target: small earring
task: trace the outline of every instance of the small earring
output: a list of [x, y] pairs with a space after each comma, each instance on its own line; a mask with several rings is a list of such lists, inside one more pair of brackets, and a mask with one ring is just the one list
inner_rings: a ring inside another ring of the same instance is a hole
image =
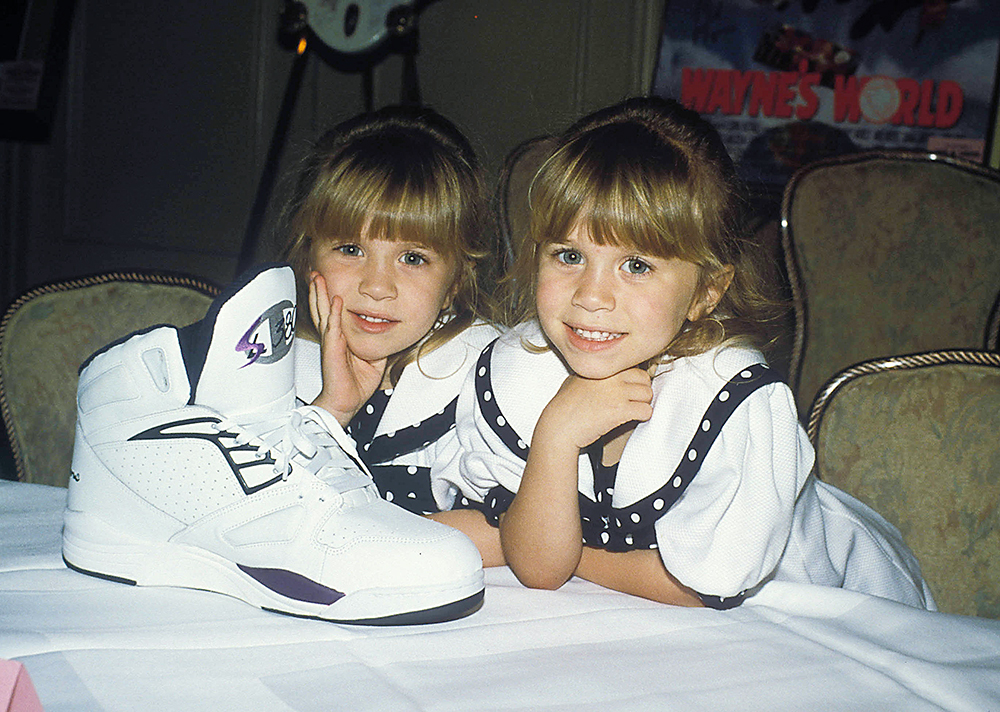
[[434, 324], [433, 329], [435, 330], [441, 328], [453, 318], [453, 311], [451, 307], [449, 307], [441, 310]]
[[720, 333], [719, 339], [724, 338], [726, 329], [722, 321], [713, 314], [706, 317], [705, 316], [705, 320], [713, 323]]

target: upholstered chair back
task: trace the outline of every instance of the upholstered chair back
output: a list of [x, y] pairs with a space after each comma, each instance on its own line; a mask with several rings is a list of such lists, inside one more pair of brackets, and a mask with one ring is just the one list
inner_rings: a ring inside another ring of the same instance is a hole
[[501, 237], [507, 251], [508, 264], [512, 261], [516, 252], [523, 243], [529, 226], [530, 214], [529, 191], [536, 173], [551, 153], [555, 145], [555, 138], [541, 136], [527, 140], [513, 149], [506, 158], [502, 168], [496, 193], [496, 203], [497, 215]]
[[866, 359], [931, 350], [966, 348], [996, 350], [999, 325], [996, 312], [1000, 283], [1000, 173], [966, 161], [907, 152], [872, 152], [827, 159], [801, 168], [786, 185], [782, 207], [783, 246], [795, 304], [796, 334], [791, 356], [790, 381], [803, 415], [822, 384], [838, 371]]
[[941, 611], [1000, 619], [1000, 354], [981, 351], [943, 351], [864, 362], [839, 374], [822, 389], [811, 410], [807, 429], [816, 448], [818, 477], [859, 498], [895, 524], [916, 555]]
[[27, 292], [11, 304], [0, 323], [0, 409], [14, 458], [17, 478], [25, 482], [67, 486], [75, 432], [78, 368], [92, 353], [111, 342], [134, 331], [158, 324], [187, 325], [203, 317], [218, 289], [198, 279], [183, 276], [133, 272], [113, 273], [45, 285]]

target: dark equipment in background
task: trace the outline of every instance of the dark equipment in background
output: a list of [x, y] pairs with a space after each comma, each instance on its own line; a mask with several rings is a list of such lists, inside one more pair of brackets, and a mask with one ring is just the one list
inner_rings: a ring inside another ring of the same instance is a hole
[[419, 46], [417, 21], [420, 11], [435, 0], [376, 0], [328, 3], [323, 0], [286, 0], [280, 19], [279, 40], [284, 47], [296, 52], [246, 230], [237, 264], [237, 274], [241, 274], [253, 264], [261, 228], [277, 175], [278, 167], [311, 49], [336, 69], [362, 73], [365, 111], [373, 110], [373, 68], [390, 54], [402, 54], [403, 66], [400, 104], [418, 106], [421, 102], [416, 63]]

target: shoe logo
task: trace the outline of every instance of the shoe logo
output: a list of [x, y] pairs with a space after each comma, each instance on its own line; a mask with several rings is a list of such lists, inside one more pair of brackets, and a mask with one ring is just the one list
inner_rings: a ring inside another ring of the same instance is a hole
[[250, 328], [241, 338], [234, 349], [238, 352], [245, 352], [248, 361], [240, 368], [256, 363], [267, 364], [277, 362], [289, 353], [294, 336], [295, 317], [296, 307], [290, 300], [285, 300], [272, 306], [259, 316]]
[[132, 436], [128, 441], [155, 440], [173, 440], [194, 439], [207, 441], [213, 444], [220, 452], [246, 495], [250, 495], [282, 480], [282, 474], [274, 471], [275, 460], [269, 454], [260, 458], [256, 457], [257, 447], [249, 444], [236, 444], [237, 433], [217, 429], [213, 427], [222, 421], [216, 417], [200, 417], [171, 422], [156, 426]]

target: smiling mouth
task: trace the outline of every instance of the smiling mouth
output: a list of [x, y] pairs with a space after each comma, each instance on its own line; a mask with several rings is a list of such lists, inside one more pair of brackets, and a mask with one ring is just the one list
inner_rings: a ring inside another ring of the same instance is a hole
[[614, 340], [624, 336], [625, 334], [621, 332], [597, 331], [584, 329], [576, 327], [570, 327], [574, 334], [586, 341], [599, 342], [605, 342]]
[[375, 335], [384, 333], [390, 330], [398, 321], [393, 319], [359, 312], [351, 312], [354, 319], [354, 323], [358, 329], [364, 332]]
[[394, 321], [392, 320], [359, 313], [355, 315], [360, 319], [366, 322], [374, 324], [382, 324], [391, 323]]

